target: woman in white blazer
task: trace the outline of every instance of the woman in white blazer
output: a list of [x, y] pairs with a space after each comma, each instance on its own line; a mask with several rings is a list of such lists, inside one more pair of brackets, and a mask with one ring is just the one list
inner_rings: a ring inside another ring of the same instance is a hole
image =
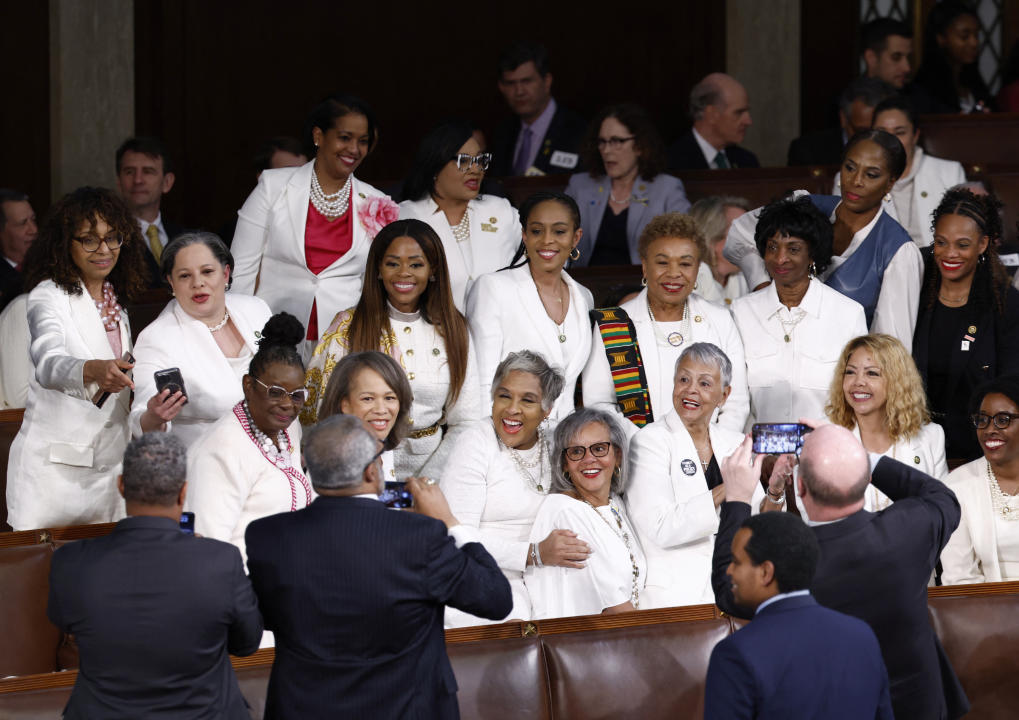
[[[725, 498], [719, 464], [739, 447], [745, 435], [710, 422], [713, 413], [731, 392], [732, 363], [718, 347], [710, 343], [695, 343], [684, 350], [675, 371], [673, 406], [663, 420], [648, 425], [634, 435], [629, 444], [629, 484], [626, 495], [627, 508], [647, 560], [648, 572], [643, 609], [713, 602], [711, 563], [719, 516], [718, 508]], [[783, 490], [776, 490], [771, 502], [765, 503], [765, 492], [759, 483], [751, 503], [753, 509], [781, 510], [784, 504]]]
[[[944, 432], [940, 425], [931, 422], [923, 383], [911, 355], [896, 338], [883, 334], [871, 334], [852, 339], [844, 348], [833, 373], [825, 412], [831, 421], [853, 431], [868, 452], [884, 455], [916, 468], [942, 481], [948, 476]], [[885, 509], [893, 501], [871, 485], [866, 492], [864, 509], [874, 512]]]
[[[712, 304], [693, 292], [699, 267], [708, 250], [694, 220], [686, 215], [671, 213], [656, 218], [644, 229], [639, 242], [645, 287], [636, 297], [622, 304], [620, 308], [601, 311], [605, 321], [631, 322], [642, 364], [641, 372], [648, 398], [652, 419], [661, 419], [672, 409], [672, 385], [675, 366], [682, 351], [694, 342], [710, 342], [721, 348], [733, 363], [732, 391], [715, 419], [720, 425], [742, 433], [749, 409], [743, 345], [731, 315], [726, 308]], [[628, 438], [649, 420], [639, 401], [634, 405], [630, 388], [616, 379], [631, 357], [630, 345], [620, 346], [611, 322], [600, 322], [594, 326], [591, 353], [582, 376], [584, 405], [622, 414], [631, 420], [622, 424]], [[603, 334], [610, 336], [608, 354]]]
[[306, 140], [316, 157], [301, 167], [263, 170], [257, 185], [240, 210], [231, 248], [235, 259], [233, 292], [261, 297], [274, 312], [287, 311], [306, 325], [309, 352], [337, 312], [354, 304], [359, 296], [369, 243], [381, 227], [398, 218], [398, 210], [386, 194], [355, 178], [353, 174], [376, 144], [378, 134], [374, 114], [362, 100], [348, 96], [333, 96], [318, 104], [306, 122], [311, 132]]
[[84, 187], [65, 196], [52, 207], [50, 219], [33, 244], [26, 259], [27, 312], [32, 367], [23, 423], [12, 445], [7, 470], [8, 523], [16, 530], [113, 521], [123, 517], [124, 509], [116, 484], [128, 438], [127, 416], [133, 384], [127, 373], [133, 365], [123, 358], [132, 348], [128, 316], [121, 306], [144, 289], [147, 275], [140, 229], [124, 202], [108, 190]]
[[[140, 333], [135, 351], [137, 362], [135, 370], [136, 388], [130, 419], [131, 431], [136, 437], [144, 432], [166, 430], [173, 433], [189, 448], [242, 397], [241, 381], [257, 348], [258, 336], [271, 313], [265, 302], [256, 297], [226, 292], [230, 282], [233, 259], [229, 250], [218, 237], [210, 233], [188, 233], [175, 238], [164, 250], [161, 258], [162, 270], [175, 295], [155, 320]], [[154, 373], [176, 367], [182, 374], [186, 395], [166, 389], [157, 393]]]
[[[895, 136], [902, 142], [907, 158], [905, 170], [883, 203], [884, 210], [905, 228], [914, 242], [921, 248], [933, 244], [932, 215], [947, 190], [966, 181], [965, 171], [960, 163], [927, 155], [918, 143], [921, 131], [917, 116], [909, 100], [901, 96], [894, 96], [879, 103], [874, 109], [872, 127], [883, 130]], [[841, 176], [836, 174], [833, 194], [841, 197]]]
[[761, 211], [754, 237], [768, 272], [775, 279], [764, 288], [734, 301], [731, 307], [745, 350], [746, 374], [750, 397], [750, 423], [796, 422], [800, 418], [818, 418], [822, 416], [840, 351], [852, 338], [866, 334], [865, 314], [860, 304], [823, 284], [815, 275], [824, 271], [831, 257], [832, 239], [831, 225], [809, 199], [804, 197], [771, 203]]
[[686, 212], [691, 208], [681, 179], [664, 173], [666, 165], [665, 149], [654, 123], [643, 108], [632, 103], [605, 107], [590, 124], [582, 151], [583, 160], [590, 172], [572, 174], [565, 192], [575, 199], [580, 209], [583, 234], [573, 266], [639, 264], [638, 241], [646, 224], [662, 213]]
[[482, 153], [469, 124], [457, 121], [450, 121], [437, 126], [422, 141], [417, 151], [413, 168], [405, 184], [405, 199], [400, 205], [400, 219], [421, 219], [436, 231], [444, 246], [455, 306], [464, 313], [468, 293], [475, 280], [482, 275], [506, 267], [512, 259], [521, 237], [519, 214], [506, 199], [479, 194], [484, 174], [491, 161], [491, 153]]
[[527, 199], [519, 209], [524, 228], [523, 243], [517, 254], [525, 257], [523, 264], [479, 277], [467, 298], [467, 315], [477, 352], [482, 397], [490, 397], [494, 370], [509, 352], [526, 349], [540, 353], [547, 361], [563, 370], [566, 382], [564, 390], [557, 399], [549, 417], [552, 425], [573, 411], [576, 381], [587, 362], [592, 342], [590, 312], [594, 304], [590, 291], [572, 279], [563, 268], [568, 259], [575, 254], [581, 235], [578, 207], [571, 197], [560, 193], [540, 192]]
[[942, 579], [945, 585], [1019, 580], [1019, 421], [1019, 375], [1005, 375], [982, 385], [973, 393], [973, 420], [983, 456], [956, 469], [949, 474], [946, 483], [955, 493], [961, 508], [961, 521], [941, 554], [943, 570]]

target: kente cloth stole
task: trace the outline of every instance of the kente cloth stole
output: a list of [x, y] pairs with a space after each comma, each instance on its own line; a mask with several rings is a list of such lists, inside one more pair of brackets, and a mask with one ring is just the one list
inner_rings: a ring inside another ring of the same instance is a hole
[[617, 404], [625, 417], [640, 428], [654, 421], [644, 367], [636, 337], [635, 327], [625, 311], [621, 307], [595, 308], [590, 313], [592, 320], [597, 323], [604, 347], [613, 381]]

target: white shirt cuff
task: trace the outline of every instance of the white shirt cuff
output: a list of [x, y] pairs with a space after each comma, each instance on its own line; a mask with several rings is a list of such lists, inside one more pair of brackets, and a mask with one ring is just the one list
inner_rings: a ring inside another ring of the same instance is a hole
[[461, 523], [448, 529], [449, 536], [453, 538], [456, 546], [459, 550], [464, 544], [471, 542], [480, 542], [480, 533], [478, 529]]

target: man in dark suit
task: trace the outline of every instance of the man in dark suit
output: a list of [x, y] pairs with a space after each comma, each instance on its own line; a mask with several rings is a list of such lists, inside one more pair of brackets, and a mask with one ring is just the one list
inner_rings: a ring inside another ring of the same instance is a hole
[[[866, 621], [877, 636], [888, 672], [895, 717], [916, 720], [937, 720], [962, 717], [970, 705], [930, 624], [927, 603], [927, 585], [939, 555], [960, 520], [960, 508], [954, 494], [943, 483], [897, 461], [868, 453], [848, 429], [826, 424], [807, 434], [801, 454], [797, 491], [820, 548], [820, 560], [810, 591], [821, 605]], [[731, 540], [750, 514], [749, 502], [760, 473], [761, 455], [750, 462], [751, 449], [749, 440], [723, 463], [722, 474], [726, 490], [715, 547], [712, 579], [717, 606], [736, 617], [751, 617], [751, 612], [739, 604], [725, 570], [729, 562]], [[865, 491], [870, 482], [895, 502], [885, 510], [874, 514], [863, 509]]]
[[0, 188], [0, 311], [22, 291], [22, 271], [21, 267], [29, 247], [39, 234], [35, 213], [26, 194], [15, 190]]
[[132, 441], [126, 449], [120, 485], [128, 517], [120, 521], [109, 536], [69, 543], [54, 552], [50, 577], [48, 617], [60, 629], [75, 636], [80, 650], [80, 669], [64, 718], [215, 718], [248, 719], [250, 715], [230, 663], [229, 654], [248, 655], [258, 649], [262, 634], [262, 623], [255, 597], [236, 546], [180, 532], [179, 524], [186, 491], [186, 450], [177, 438], [165, 433], [150, 433]]
[[753, 153], [739, 146], [752, 122], [746, 89], [737, 80], [723, 73], [711, 73], [691, 89], [689, 112], [694, 125], [670, 147], [668, 152], [669, 172], [676, 175], [685, 170], [717, 169], [759, 167], [759, 162]]
[[265, 718], [458, 718], [457, 686], [445, 648], [443, 621], [446, 604], [492, 620], [504, 618], [512, 608], [511, 590], [498, 565], [476, 539], [476, 530], [458, 525], [435, 482], [409, 477], [406, 486], [413, 493], [417, 512], [390, 510], [377, 498], [382, 489], [381, 442], [353, 416], [336, 415], [320, 422], [304, 434], [304, 457], [318, 498], [306, 509], [255, 520], [245, 532], [249, 570], [268, 629], [275, 633], [275, 657], [267, 693]]
[[843, 147], [850, 138], [857, 133], [870, 128], [874, 109], [881, 101], [894, 94], [894, 89], [878, 78], [860, 77], [850, 83], [839, 98], [839, 126], [802, 135], [791, 142], [788, 151], [788, 165], [837, 165], [841, 163]]
[[557, 104], [551, 93], [553, 77], [549, 69], [548, 54], [544, 46], [523, 41], [504, 51], [500, 58], [498, 87], [514, 115], [500, 124], [493, 137], [490, 175], [494, 177], [572, 173], [580, 170], [580, 146], [587, 125], [579, 115]]
[[121, 144], [116, 153], [116, 165], [118, 190], [138, 221], [144, 242], [148, 251], [145, 255], [149, 272], [150, 287], [165, 287], [160, 267], [161, 252], [172, 239], [183, 232], [183, 228], [163, 218], [161, 212], [162, 197], [172, 189], [175, 179], [171, 160], [165, 147], [159, 139], [152, 137], [132, 137]]
[[[727, 569], [736, 603], [754, 611], [752, 623], [715, 645], [708, 668], [705, 697], [705, 720], [823, 718], [827, 720], [892, 719], [887, 674], [875, 634], [865, 622], [817, 605], [808, 589], [816, 568], [819, 550], [812, 531], [794, 514], [770, 511], [745, 519], [732, 542], [731, 560]], [[832, 652], [832, 638], [837, 638], [839, 652]]]

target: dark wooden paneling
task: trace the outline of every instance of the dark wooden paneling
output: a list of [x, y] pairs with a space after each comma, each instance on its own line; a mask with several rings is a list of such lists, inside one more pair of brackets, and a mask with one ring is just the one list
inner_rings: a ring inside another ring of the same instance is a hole
[[379, 146], [357, 174], [372, 183], [397, 178], [406, 172], [419, 139], [434, 122], [452, 115], [466, 116], [491, 132], [506, 112], [496, 86], [496, 59], [501, 49], [526, 34], [546, 44], [550, 50], [556, 100], [588, 115], [607, 103], [631, 99], [647, 105], [669, 139], [685, 129], [686, 98], [694, 82], [707, 73], [725, 67], [725, 2], [683, 2], [655, 5], [651, 15], [601, 0], [584, 4], [523, 1], [507, 5], [452, 2], [433, 7], [386, 1], [369, 4], [252, 1], [207, 3], [199, 0], [149, 0], [135, 3], [137, 130], [162, 136], [177, 156], [177, 185], [167, 198], [167, 216], [215, 227], [234, 214], [255, 183], [249, 160], [260, 140], [275, 134], [299, 134], [308, 109], [326, 93], [341, 90], [362, 96], [375, 107], [381, 126]]
[[837, 97], [858, 73], [859, 65], [857, 42], [859, 23], [859, 0], [801, 0], [801, 134], [834, 126], [837, 122]]

